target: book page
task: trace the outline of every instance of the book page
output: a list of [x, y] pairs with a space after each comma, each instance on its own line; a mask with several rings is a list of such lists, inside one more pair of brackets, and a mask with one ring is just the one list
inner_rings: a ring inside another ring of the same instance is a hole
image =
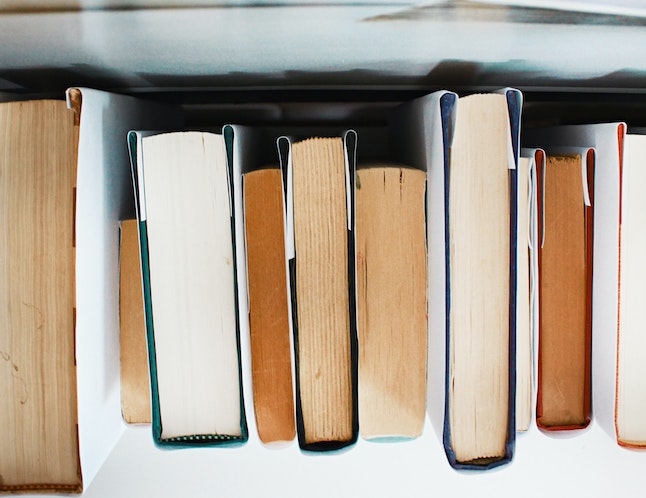
[[504, 457], [507, 437], [509, 392], [510, 228], [510, 186], [508, 165], [509, 119], [506, 100], [503, 95], [472, 95], [458, 101], [456, 123], [451, 153], [449, 199], [450, 322], [449, 391], [451, 442], [458, 462], [475, 462]]
[[587, 375], [586, 344], [589, 332], [586, 325], [586, 304], [587, 296], [586, 273], [586, 242], [584, 201], [581, 177], [581, 156], [577, 155], [547, 156], [543, 188], [544, 240], [540, 255], [540, 316], [538, 388], [539, 392], [537, 415], [537, 423], [543, 427], [583, 426], [587, 424], [586, 383]]
[[0, 428], [0, 491], [43, 491], [80, 492], [82, 487], [78, 432], [75, 348], [75, 290], [74, 207], [76, 172], [76, 134], [73, 112], [68, 110], [64, 101], [34, 101], [0, 104], [0, 211], [4, 220], [0, 225]]
[[251, 355], [254, 405], [259, 436], [263, 442], [284, 441], [292, 440], [295, 435], [295, 425], [289, 316], [288, 302], [287, 273], [285, 254], [283, 187], [281, 169], [273, 168], [253, 171], [244, 175], [244, 205], [247, 258]]
[[296, 257], [296, 279], [299, 388], [306, 443], [345, 441], [353, 437], [352, 389], [350, 343], [347, 226], [345, 171], [343, 144], [340, 138], [315, 138], [296, 143], [292, 145], [293, 165], [294, 221]]
[[424, 426], [426, 394], [427, 321], [426, 312], [426, 236], [425, 203], [426, 171], [393, 165], [376, 164], [356, 172], [357, 301], [359, 356], [358, 389], [359, 393], [359, 425], [363, 438], [390, 437], [418, 437]]
[[121, 225], [120, 238], [120, 314], [121, 411], [124, 422], [131, 424], [147, 424], [151, 423], [150, 382], [144, 311], [141, 264], [137, 220], [124, 220]]
[[236, 331], [236, 315], [230, 198], [223, 136], [204, 133], [188, 132], [152, 136], [143, 138], [143, 150], [151, 291], [159, 400], [163, 440], [194, 435], [219, 436], [240, 436], [240, 393]]

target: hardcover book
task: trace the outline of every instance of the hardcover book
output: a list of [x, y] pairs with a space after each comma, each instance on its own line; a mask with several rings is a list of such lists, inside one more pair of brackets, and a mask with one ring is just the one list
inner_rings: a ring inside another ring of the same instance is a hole
[[615, 433], [615, 414], [617, 359], [617, 336], [619, 305], [619, 252], [621, 236], [620, 223], [620, 208], [622, 199], [621, 175], [624, 153], [624, 141], [627, 128], [624, 122], [560, 126], [527, 130], [523, 140], [529, 144], [538, 144], [543, 147], [582, 147], [595, 149], [593, 246], [592, 293], [591, 395], [594, 402], [594, 418], [610, 434]]
[[277, 441], [291, 441], [295, 435], [295, 423], [292, 372], [290, 311], [289, 306], [288, 277], [285, 248], [285, 210], [282, 171], [278, 168], [263, 168], [243, 173], [245, 234], [249, 309], [249, 322], [254, 403], [257, 430], [261, 440], [266, 443]]
[[540, 308], [537, 413], [537, 426], [547, 430], [576, 429], [586, 427], [590, 421], [591, 358], [590, 353], [592, 326], [592, 294], [594, 149], [548, 151], [545, 167], [538, 170], [539, 186], [539, 222], [541, 241], [539, 252], [540, 287], [539, 298]]
[[0, 208], [4, 220], [0, 228], [0, 360], [0, 492], [41, 492], [80, 493], [83, 487], [79, 447], [75, 344], [75, 201], [78, 135], [78, 122], [64, 101], [42, 100], [0, 103]]
[[[429, 373], [435, 370], [435, 362], [444, 366], [444, 386], [439, 404], [443, 409], [441, 428], [442, 437], [449, 463], [455, 468], [481, 470], [501, 465], [511, 460], [515, 441], [515, 376], [517, 217], [517, 174], [521, 97], [519, 91], [507, 89], [498, 94], [475, 95], [459, 99], [449, 92], [439, 92], [406, 104], [398, 110], [395, 120], [412, 137], [403, 143], [417, 144], [417, 154], [425, 158], [428, 174], [429, 268]], [[438, 420], [432, 405], [440, 392], [439, 384], [429, 382], [429, 408], [432, 420]]]
[[121, 220], [135, 218], [132, 176], [125, 137], [130, 129], [154, 126], [163, 129], [181, 126], [181, 116], [177, 108], [132, 97], [85, 88], [69, 88], [67, 92], [67, 105], [74, 113], [79, 129], [77, 172], [75, 235], [76, 283], [76, 338], [75, 342], [78, 398], [78, 427], [84, 487], [89, 486], [126, 428], [122, 418], [120, 389], [114, 387], [120, 383], [119, 346], [119, 227]]
[[538, 204], [537, 189], [538, 185], [537, 170], [544, 171], [545, 153], [543, 149], [522, 149], [518, 172], [518, 221], [517, 300], [516, 377], [516, 432], [523, 432], [529, 429], [535, 408], [535, 398], [537, 383], [536, 366], [538, 345], [539, 310], [539, 281], [538, 252], [542, 242], [538, 232]]
[[398, 165], [376, 163], [357, 169], [355, 194], [356, 198], [357, 302], [359, 351], [358, 380], [359, 424], [362, 437], [368, 439], [399, 438], [414, 438], [421, 434], [424, 426], [426, 399], [427, 323], [426, 310], [426, 218], [425, 213], [426, 171]]
[[315, 451], [339, 449], [354, 443], [358, 434], [356, 315], [354, 266], [353, 199], [356, 141], [356, 134], [351, 130], [341, 138], [314, 138], [294, 143], [284, 137], [279, 138], [278, 147], [285, 174], [287, 198], [287, 252], [290, 259], [290, 272], [296, 368], [296, 409], [299, 446], [303, 449]]
[[621, 173], [621, 187], [622, 191], [621, 208], [620, 283], [619, 317], [617, 347], [617, 361], [615, 415], [616, 437], [619, 445], [634, 448], [646, 448], [646, 364], [643, 354], [646, 348], [643, 320], [644, 295], [643, 284], [646, 277], [646, 258], [644, 258], [644, 248], [646, 241], [646, 212], [643, 207], [643, 193], [646, 186], [646, 136], [630, 133], [625, 136], [623, 166]]
[[122, 221], [120, 235], [120, 249], [119, 270], [120, 292], [119, 296], [120, 308], [120, 348], [121, 382], [121, 410], [124, 421], [129, 424], [151, 424], [150, 385], [145, 326], [141, 263], [137, 220], [131, 219]]
[[133, 132], [129, 138], [135, 183], [143, 275], [145, 312], [151, 380], [153, 438], [157, 444], [175, 447], [246, 442], [247, 434], [241, 379], [238, 322], [232, 171], [223, 135], [196, 132], [153, 134], [146, 135]]

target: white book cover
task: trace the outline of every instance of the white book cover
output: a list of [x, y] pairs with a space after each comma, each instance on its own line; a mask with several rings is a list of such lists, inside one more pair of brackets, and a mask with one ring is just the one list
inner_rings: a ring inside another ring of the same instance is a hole
[[119, 220], [134, 216], [134, 199], [126, 136], [131, 128], [167, 125], [176, 127], [182, 121], [176, 108], [148, 103], [135, 98], [84, 88], [72, 88], [67, 91], [68, 106], [76, 111], [80, 120], [78, 156], [76, 207], [76, 306], [76, 343], [79, 437], [84, 486], [88, 487], [126, 428], [121, 417], [119, 349]]
[[619, 300], [619, 267], [621, 180], [620, 176], [623, 158], [623, 144], [626, 131], [625, 122], [582, 125], [571, 125], [533, 130], [529, 130], [524, 134], [526, 143], [536, 146], [556, 148], [571, 147], [595, 147], [595, 184], [594, 223], [592, 349], [592, 400], [594, 417], [608, 434], [615, 438], [614, 417], [616, 367], [617, 324]]

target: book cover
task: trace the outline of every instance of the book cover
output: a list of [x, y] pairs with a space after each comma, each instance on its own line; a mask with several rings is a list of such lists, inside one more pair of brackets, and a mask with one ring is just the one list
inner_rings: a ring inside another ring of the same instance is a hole
[[[235, 205], [232, 164], [230, 150], [224, 143], [231, 138], [220, 136], [226, 179], [226, 199], [220, 199], [217, 203], [228, 206], [228, 227], [222, 226], [230, 238], [228, 262], [231, 285], [231, 309], [226, 305], [230, 298], [224, 298], [224, 303], [215, 309], [223, 307], [225, 329], [222, 335], [227, 337], [224, 351], [212, 350], [213, 354], [220, 354], [223, 368], [232, 375], [221, 376], [208, 367], [215, 359], [208, 360], [199, 353], [200, 347], [191, 349], [198, 357], [187, 375], [188, 382], [176, 387], [165, 381], [160, 386], [160, 369], [169, 368], [159, 363], [159, 339], [156, 334], [152, 278], [148, 218], [145, 180], [144, 139], [163, 136], [155, 133], [130, 132], [128, 138], [131, 155], [141, 250], [145, 313], [151, 382], [152, 424], [153, 439], [157, 445], [168, 447], [187, 447], [207, 445], [227, 445], [244, 443], [248, 439], [242, 386], [237, 282], [236, 245], [234, 217]], [[208, 371], [207, 375], [219, 388], [215, 391], [222, 399], [214, 399], [214, 394], [205, 395], [209, 390], [204, 383], [208, 381], [198, 371], [201, 365]], [[170, 435], [165, 434], [162, 413], [165, 409], [178, 422]], [[182, 424], [192, 424], [191, 418], [197, 418], [200, 431], [183, 433]], [[186, 395], [191, 402], [185, 406], [175, 406], [169, 402], [177, 395], [181, 396]], [[186, 229], [193, 232], [192, 238], [201, 236], [199, 232], [208, 232], [211, 228], [207, 225], [200, 229], [193, 225]], [[206, 317], [199, 310], [207, 310], [197, 302], [197, 315], [190, 314], [186, 319], [190, 322], [196, 315]], [[188, 269], [188, 273], [178, 275], [179, 279], [197, 274]], [[204, 410], [193, 411], [192, 406], [203, 406]], [[160, 398], [168, 398], [169, 404], [164, 405]], [[187, 147], [191, 147], [192, 137], [188, 137]], [[164, 353], [165, 362], [173, 357]], [[165, 275], [160, 268], [157, 279]], [[219, 208], [212, 213], [220, 217]], [[184, 202], [187, 197], [183, 197], [176, 202]], [[205, 386], [206, 391], [200, 391], [201, 384]], [[209, 431], [201, 430], [206, 427], [212, 427]], [[211, 219], [207, 211], [205, 219]], [[198, 326], [196, 334], [202, 334]], [[207, 260], [198, 257], [198, 262]], [[208, 341], [208, 336], [199, 336]], [[187, 265], [193, 264], [188, 258]], [[216, 153], [218, 147], [214, 141]], [[221, 271], [214, 267], [216, 273]], [[225, 428], [219, 431], [218, 426]], [[165, 290], [172, 293], [171, 288]]]
[[120, 390], [113, 387], [119, 385], [119, 224], [122, 219], [134, 218], [133, 185], [126, 136], [130, 129], [156, 127], [181, 127], [182, 117], [178, 108], [118, 94], [86, 88], [69, 88], [66, 94], [68, 107], [75, 112], [79, 130], [77, 166], [76, 213], [75, 228], [76, 248], [76, 344], [79, 437], [84, 486], [88, 487], [125, 430], [121, 412]]
[[591, 386], [595, 421], [610, 435], [615, 435], [615, 416], [617, 336], [619, 304], [619, 270], [621, 179], [624, 143], [627, 127], [624, 122], [558, 126], [545, 128], [528, 129], [524, 134], [524, 143], [552, 147], [590, 147], [595, 149], [595, 191], [593, 241], [594, 246], [592, 292], [592, 373]]
[[78, 121], [62, 99], [0, 103], [0, 208], [4, 221], [0, 227], [0, 383], [0, 424], [3, 428], [0, 438], [0, 492], [31, 492], [80, 493], [83, 487], [78, 430], [76, 353], [75, 348], [75, 266], [74, 207], [76, 184], [76, 152], [78, 144]]
[[[252, 385], [253, 391], [245, 390], [247, 406], [254, 405], [253, 417], [249, 417], [250, 431], [254, 425], [263, 443], [293, 440], [295, 435], [294, 380], [291, 301], [289, 290], [289, 275], [285, 244], [286, 233], [284, 184], [275, 142], [267, 131], [261, 128], [232, 125], [225, 125], [224, 132], [232, 163], [235, 204], [238, 274], [238, 290], [240, 313], [241, 349], [250, 353], [251, 361], [242, 365], [243, 385]], [[271, 223], [265, 223], [265, 213], [269, 216]]]
[[[507, 154], [509, 193], [509, 214], [508, 269], [509, 299], [507, 308], [509, 332], [506, 347], [508, 358], [504, 372], [507, 397], [506, 422], [504, 426], [504, 447], [501, 457], [471, 461], [460, 461], [454, 450], [452, 439], [451, 406], [449, 392], [452, 384], [451, 357], [451, 292], [450, 227], [449, 178], [451, 149], [456, 121], [455, 110], [457, 95], [446, 92], [439, 92], [406, 104], [398, 109], [395, 120], [407, 133], [417, 135], [417, 154], [425, 158], [428, 175], [429, 268], [429, 414], [443, 442], [449, 463], [456, 469], [482, 470], [492, 468], [509, 462], [512, 458], [515, 439], [515, 352], [516, 280], [516, 171], [519, 152], [519, 132], [522, 97], [518, 91], [507, 88], [504, 92], [508, 114], [508, 147]], [[433, 380], [433, 373], [437, 373], [438, 365], [443, 365], [442, 386]], [[409, 138], [409, 143], [415, 145], [415, 139]]]
[[540, 288], [539, 297], [540, 314], [538, 362], [537, 425], [544, 430], [572, 430], [586, 427], [590, 423], [591, 401], [591, 359], [592, 307], [594, 195], [594, 149], [586, 148], [547, 149], [546, 164], [538, 170], [539, 227], [541, 242], [539, 253]]
[[[520, 158], [528, 161], [526, 185], [521, 178], [522, 172], [519, 168], [519, 178], [518, 195], [519, 199], [518, 222], [519, 226], [518, 239], [519, 270], [518, 285], [518, 304], [516, 384], [516, 432], [523, 432], [529, 430], [535, 409], [535, 397], [537, 386], [537, 360], [539, 316], [539, 288], [538, 253], [542, 241], [539, 237], [538, 226], [537, 170], [544, 168], [545, 154], [543, 149], [522, 148]], [[528, 289], [521, 290], [521, 286], [526, 284], [520, 276], [520, 258], [528, 256]], [[526, 190], [527, 204], [527, 212], [524, 216], [521, 211], [521, 197]], [[520, 303], [524, 294], [528, 299], [529, 310], [522, 312], [524, 305]], [[526, 323], [528, 319], [527, 328], [521, 328], [521, 324]], [[528, 311], [528, 318], [520, 315]], [[525, 223], [526, 229], [519, 228]], [[526, 219], [522, 220], [523, 215]]]
[[359, 423], [361, 436], [367, 440], [390, 441], [418, 437], [423, 431], [426, 407], [427, 325], [426, 218], [425, 208], [426, 186], [426, 171], [388, 161], [363, 164], [357, 171], [355, 186], [356, 209], [355, 230], [356, 236], [357, 302], [359, 353], [358, 380]]
[[445, 239], [444, 165], [448, 160], [454, 120], [453, 110], [458, 95], [447, 91], [439, 91], [401, 105], [392, 114], [389, 129], [393, 144], [391, 154], [397, 159], [416, 168], [426, 171], [427, 179], [426, 204], [427, 236], [427, 305], [428, 327], [427, 376], [427, 412], [433, 429], [441, 445], [444, 431], [446, 348], [446, 261], [444, 253]]
[[643, 208], [643, 194], [646, 183], [644, 163], [646, 156], [646, 135], [642, 134], [644, 130], [630, 129], [625, 138], [623, 165], [621, 173], [621, 236], [619, 265], [620, 285], [617, 348], [617, 364], [615, 410], [615, 428], [617, 441], [620, 446], [643, 449], [646, 447], [646, 392], [644, 388], [646, 377], [646, 364], [644, 360], [644, 340], [643, 311], [644, 299], [643, 284], [646, 277], [646, 260], [644, 256], [644, 246], [646, 234], [646, 212]]

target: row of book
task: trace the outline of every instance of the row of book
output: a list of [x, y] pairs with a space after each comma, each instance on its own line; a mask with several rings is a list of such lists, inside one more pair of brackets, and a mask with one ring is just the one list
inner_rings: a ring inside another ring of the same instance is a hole
[[[68, 492], [82, 490], [81, 465], [90, 466], [83, 443], [101, 417], [77, 407], [77, 396], [85, 401], [96, 382], [75, 373], [96, 360], [98, 334], [87, 333], [99, 316], [121, 316], [122, 411], [127, 422], [152, 422], [153, 439], [161, 446], [239, 444], [248, 440], [239, 343], [249, 336], [255, 419], [260, 439], [267, 443], [297, 439], [305, 451], [335, 450], [354, 443], [359, 435], [367, 439], [414, 438], [421, 434], [427, 413], [442, 425], [447, 459], [457, 469], [489, 469], [512, 460], [516, 430], [527, 430], [536, 402], [536, 423], [545, 430], [583, 429], [591, 418], [592, 375], [617, 388], [594, 391], [595, 417], [614, 417], [619, 445], [646, 446], [644, 368], [640, 313], [645, 265], [639, 255], [644, 230], [638, 205], [646, 141], [619, 122], [524, 131], [520, 145], [521, 94], [514, 89], [459, 98], [452, 92], [438, 92], [394, 108], [391, 123], [392, 158], [378, 163], [362, 164], [361, 137], [351, 130], [340, 137], [297, 139], [273, 136], [261, 129], [228, 125], [220, 133], [131, 131], [182, 128], [177, 109], [86, 89], [70, 89], [67, 102], [41, 101], [0, 104], [0, 183], [5, 220], [0, 237], [5, 292], [2, 296], [2, 423], [7, 429], [0, 458], [3, 491], [38, 490]], [[74, 274], [94, 275], [108, 303], [92, 303], [92, 292], [75, 292]], [[82, 181], [118, 185], [118, 197], [98, 198], [75, 186]], [[104, 237], [91, 239], [79, 227], [96, 210], [104, 214]], [[96, 245], [109, 247], [107, 270], [95, 264]], [[106, 275], [120, 263], [121, 288]], [[115, 149], [98, 147], [108, 134]], [[113, 127], [101, 112], [112, 109]], [[102, 134], [90, 140], [90, 124]], [[61, 435], [49, 443], [44, 434]]]

